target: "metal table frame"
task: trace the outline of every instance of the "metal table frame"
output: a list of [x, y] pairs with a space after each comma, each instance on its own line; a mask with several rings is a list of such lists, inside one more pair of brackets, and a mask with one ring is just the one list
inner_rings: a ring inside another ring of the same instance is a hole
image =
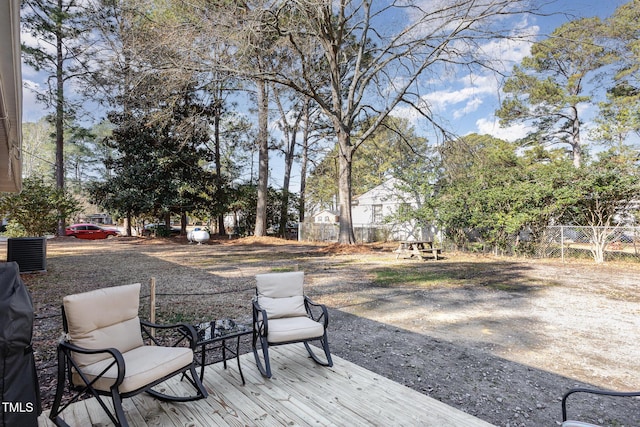
[[[222, 350], [222, 361], [225, 369], [227, 369], [227, 361], [234, 357], [236, 358], [238, 368], [243, 385], [245, 385], [245, 379], [241, 367], [239, 350], [241, 337], [247, 335], [252, 334], [252, 330], [248, 325], [241, 324], [229, 319], [222, 319], [203, 323], [194, 326], [198, 334], [198, 340], [196, 346], [200, 348], [196, 352], [200, 351], [200, 379], [203, 380], [206, 363], [206, 358], [207, 350]], [[219, 326], [231, 323], [234, 327], [228, 328]], [[227, 353], [231, 353], [231, 357], [227, 357]]]

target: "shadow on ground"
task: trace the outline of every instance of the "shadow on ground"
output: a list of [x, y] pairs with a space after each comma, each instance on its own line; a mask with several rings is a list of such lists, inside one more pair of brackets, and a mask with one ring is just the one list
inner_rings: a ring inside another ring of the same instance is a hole
[[[392, 379], [438, 400], [499, 426], [551, 426], [562, 420], [560, 398], [569, 388], [588, 385], [574, 380], [497, 357], [492, 354], [371, 320], [334, 309], [330, 311], [330, 345], [333, 353], [379, 374]], [[631, 399], [611, 399], [599, 397], [576, 398], [570, 402], [568, 415], [604, 425], [631, 426], [638, 425], [638, 401]]]

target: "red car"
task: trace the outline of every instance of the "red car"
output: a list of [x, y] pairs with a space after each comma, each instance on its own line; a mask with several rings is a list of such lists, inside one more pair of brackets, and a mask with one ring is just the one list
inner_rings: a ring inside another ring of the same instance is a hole
[[118, 230], [112, 229], [108, 229], [102, 228], [94, 224], [74, 224], [66, 227], [66, 236], [71, 236], [82, 239], [89, 239], [93, 240], [98, 239], [105, 239], [111, 236], [118, 236]]

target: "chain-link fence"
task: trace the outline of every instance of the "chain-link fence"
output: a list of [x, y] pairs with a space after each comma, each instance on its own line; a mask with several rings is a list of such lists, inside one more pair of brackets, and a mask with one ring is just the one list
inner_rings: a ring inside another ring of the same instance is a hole
[[[599, 262], [615, 260], [629, 260], [640, 261], [640, 227], [599, 227], [577, 226], [550, 226], [545, 229], [541, 237], [537, 238], [525, 232], [509, 237], [503, 245], [499, 247], [485, 242], [478, 234], [470, 233], [464, 244], [456, 245], [452, 240], [445, 237], [441, 243], [444, 251], [454, 251], [489, 253], [505, 256], [519, 256], [535, 258], [578, 258], [593, 259]], [[339, 225], [331, 223], [302, 223], [299, 227], [300, 240], [309, 241], [337, 242], [339, 233]], [[354, 224], [354, 232], [357, 243], [365, 243], [401, 240], [393, 230], [392, 226], [382, 225], [376, 226], [372, 225]]]
[[546, 258], [552, 257], [559, 258], [592, 258], [602, 262], [609, 260], [640, 260], [640, 227], [591, 227], [569, 226], [556, 226], [546, 228], [542, 241], [538, 245], [537, 257]]
[[331, 223], [299, 223], [299, 240], [304, 241], [332, 242], [336, 242], [338, 239], [339, 228], [337, 224]]
[[600, 227], [578, 226], [550, 226], [545, 229], [540, 238], [536, 239], [528, 233], [523, 233], [509, 237], [502, 247], [496, 247], [485, 243], [479, 238], [472, 239], [460, 246], [456, 246], [451, 240], [445, 240], [444, 245], [445, 249], [472, 252], [491, 253], [499, 255], [532, 257], [533, 258], [578, 258], [593, 259], [599, 262], [615, 260], [629, 260], [640, 261], [640, 227]]
[[[339, 234], [339, 227], [337, 223], [299, 223], [299, 240], [304, 241], [337, 242]], [[354, 224], [353, 228], [357, 244], [358, 243], [382, 242], [396, 239], [391, 227], [384, 225]]]

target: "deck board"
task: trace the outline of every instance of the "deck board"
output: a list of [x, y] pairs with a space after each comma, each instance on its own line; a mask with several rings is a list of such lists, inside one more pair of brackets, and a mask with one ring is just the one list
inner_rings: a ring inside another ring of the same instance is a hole
[[[294, 344], [270, 348], [273, 378], [267, 380], [261, 376], [250, 353], [240, 356], [246, 385], [242, 386], [236, 364], [230, 363], [226, 371], [220, 362], [206, 367], [204, 383], [210, 394], [208, 399], [184, 403], [161, 402], [145, 394], [124, 400], [123, 405], [131, 426], [141, 427], [202, 426], [340, 426], [344, 425], [373, 426], [427, 426], [486, 427], [490, 424], [334, 355], [334, 366], [330, 368], [318, 366], [309, 358], [302, 344]], [[62, 414], [71, 426], [112, 425], [94, 398], [75, 404]], [[187, 383], [176, 378], [162, 385], [169, 391], [184, 394], [188, 388]], [[52, 426], [45, 411], [39, 420], [39, 426]]]

